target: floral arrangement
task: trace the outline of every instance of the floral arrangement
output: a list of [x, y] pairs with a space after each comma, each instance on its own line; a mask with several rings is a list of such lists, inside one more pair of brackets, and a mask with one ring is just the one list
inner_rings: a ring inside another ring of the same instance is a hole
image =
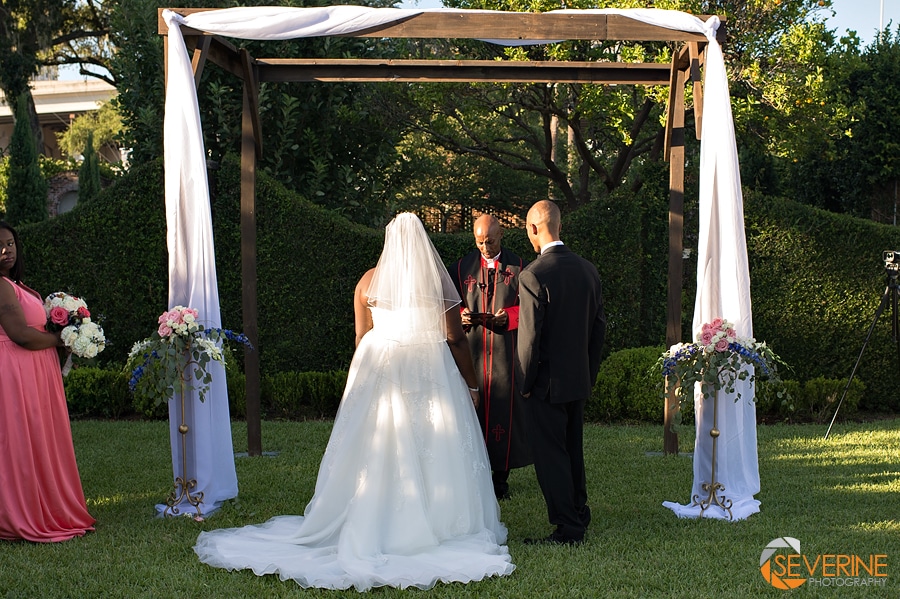
[[196, 388], [202, 402], [213, 378], [207, 369], [211, 361], [226, 363], [221, 344], [227, 341], [238, 342], [252, 348], [247, 336], [224, 329], [203, 327], [199, 320], [199, 314], [196, 309], [177, 305], [171, 310], [165, 311], [158, 317], [158, 328], [151, 336], [135, 344], [130, 352], [126, 368], [131, 369], [130, 388], [134, 394], [153, 399], [157, 405], [169, 400], [177, 393]]
[[[64, 344], [74, 355], [85, 358], [93, 358], [106, 347], [106, 339], [102, 328], [91, 319], [91, 314], [83, 299], [63, 292], [56, 292], [47, 296], [44, 302], [44, 307], [47, 317], [46, 329], [51, 332], [60, 332], [60, 338]], [[71, 366], [71, 356], [69, 356], [63, 369], [63, 375], [67, 374]]]
[[[744, 339], [737, 337], [732, 323], [717, 317], [712, 322], [704, 324], [694, 343], [681, 343], [674, 345], [659, 358], [655, 369], [664, 377], [674, 378], [675, 392], [682, 402], [693, 399], [695, 386], [699, 383], [703, 399], [708, 399], [720, 390], [734, 394], [736, 381], [766, 381], [770, 383], [778, 382], [777, 364], [784, 362], [764, 343], [751, 338]], [[742, 396], [737, 391], [736, 400]]]

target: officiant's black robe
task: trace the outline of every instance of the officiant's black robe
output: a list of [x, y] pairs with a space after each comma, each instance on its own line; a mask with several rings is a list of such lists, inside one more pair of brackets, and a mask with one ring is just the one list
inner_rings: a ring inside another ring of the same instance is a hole
[[492, 330], [480, 325], [473, 325], [467, 332], [481, 392], [481, 401], [477, 411], [493, 471], [505, 471], [533, 463], [525, 436], [525, 407], [517, 391], [515, 369], [518, 316], [518, 279], [520, 271], [529, 263], [503, 247], [499, 259], [499, 268], [489, 270], [479, 251], [475, 250], [450, 267], [449, 272], [462, 298], [462, 308], [467, 308], [472, 312], [486, 312], [495, 313], [503, 307], [509, 315], [509, 324], [503, 328], [496, 327]]

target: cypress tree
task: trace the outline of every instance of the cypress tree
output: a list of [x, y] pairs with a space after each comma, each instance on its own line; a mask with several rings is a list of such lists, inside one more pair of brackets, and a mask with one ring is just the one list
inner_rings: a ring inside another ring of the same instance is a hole
[[6, 220], [14, 226], [47, 220], [49, 216], [47, 207], [48, 191], [48, 182], [41, 173], [38, 153], [28, 118], [25, 99], [21, 99], [17, 104], [14, 129], [9, 148], [9, 166], [7, 187]]
[[84, 158], [78, 174], [79, 187], [78, 190], [78, 202], [81, 203], [87, 202], [95, 198], [99, 193], [101, 189], [100, 174], [98, 156], [93, 146], [93, 132], [89, 130], [85, 148], [83, 154]]

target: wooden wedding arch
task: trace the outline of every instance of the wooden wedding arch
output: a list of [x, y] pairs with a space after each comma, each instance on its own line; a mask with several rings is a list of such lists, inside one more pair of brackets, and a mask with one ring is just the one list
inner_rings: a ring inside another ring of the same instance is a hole
[[[361, 59], [253, 58], [244, 48], [237, 48], [223, 37], [181, 26], [186, 46], [191, 52], [195, 86], [199, 83], [204, 67], [208, 60], [243, 80], [241, 164], [241, 229], [243, 331], [255, 346], [258, 342], [255, 195], [256, 163], [263, 151], [258, 104], [259, 84], [265, 82], [494, 82], [668, 85], [670, 89], [667, 107], [664, 152], [670, 167], [669, 241], [666, 346], [681, 342], [683, 256], [683, 215], [685, 148], [685, 85], [692, 80], [696, 136], [700, 139], [703, 109], [702, 69], [707, 41], [704, 35], [647, 24], [621, 15], [571, 11], [562, 14], [465, 11], [425, 11], [405, 19], [342, 36], [451, 39], [558, 40], [603, 40], [677, 42], [682, 44], [670, 64], [549, 61], [417, 60]], [[259, 353], [247, 352], [245, 359], [248, 448], [250, 455], [261, 455], [260, 386]], [[664, 432], [664, 453], [678, 453], [677, 435], [671, 431], [672, 406], [678, 402], [670, 397], [666, 401]], [[166, 9], [185, 16], [193, 13], [220, 9], [198, 8], [158, 8], [158, 32], [168, 46], [168, 27], [161, 13]], [[725, 40], [724, 17], [716, 35], [719, 44]], [[698, 16], [705, 22], [710, 16]]]

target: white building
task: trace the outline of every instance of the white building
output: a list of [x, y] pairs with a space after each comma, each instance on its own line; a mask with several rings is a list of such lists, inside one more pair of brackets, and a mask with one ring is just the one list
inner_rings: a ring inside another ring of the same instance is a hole
[[[55, 158], [63, 158], [57, 143], [56, 134], [65, 131], [76, 117], [98, 109], [100, 105], [112, 99], [117, 93], [116, 88], [98, 79], [86, 80], [44, 80], [32, 81], [31, 86], [36, 109], [43, 132], [44, 142], [43, 154]], [[11, 140], [14, 124], [13, 116], [4, 96], [0, 91], [0, 150], [7, 148]], [[115, 163], [121, 159], [117, 156], [104, 156], [108, 160]]]

